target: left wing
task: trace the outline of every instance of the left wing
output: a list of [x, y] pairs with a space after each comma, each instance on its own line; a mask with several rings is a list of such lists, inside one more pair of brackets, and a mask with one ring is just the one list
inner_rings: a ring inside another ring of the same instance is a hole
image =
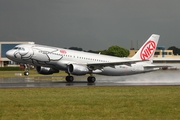
[[147, 60], [125, 60], [127, 61], [115, 62], [111, 62], [97, 63], [87, 63], [87, 66], [92, 69], [98, 69], [109, 66], [112, 67], [114, 67], [116, 65], [128, 65], [129, 66], [134, 63], [138, 62], [149, 61]]

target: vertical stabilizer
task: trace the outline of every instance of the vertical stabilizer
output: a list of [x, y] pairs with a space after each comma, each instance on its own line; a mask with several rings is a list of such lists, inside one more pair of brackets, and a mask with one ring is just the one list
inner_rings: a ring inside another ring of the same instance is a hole
[[154, 34], [153, 33], [150, 37], [138, 51], [132, 58], [132, 59], [143, 60], [150, 60], [152, 62], [156, 48], [160, 37], [160, 35]]

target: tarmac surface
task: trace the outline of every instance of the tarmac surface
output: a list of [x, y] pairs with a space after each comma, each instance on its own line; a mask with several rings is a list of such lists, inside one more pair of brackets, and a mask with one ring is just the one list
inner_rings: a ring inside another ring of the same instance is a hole
[[0, 88], [26, 88], [45, 87], [77, 87], [96, 86], [154, 86], [159, 85], [157, 86], [172, 85], [180, 85], [180, 70], [167, 70], [163, 71], [158, 71], [149, 73], [133, 75], [129, 76], [117, 76], [119, 77], [101, 76], [97, 75], [96, 78], [96, 82], [94, 83], [88, 83], [86, 79], [87, 76], [75, 77], [75, 78], [74, 82], [70, 83], [68, 83], [64, 80], [61, 80], [65, 78], [63, 77], [51, 77], [53, 76], [29, 77], [31, 76], [24, 78], [25, 77], [4, 78], [0, 78]]

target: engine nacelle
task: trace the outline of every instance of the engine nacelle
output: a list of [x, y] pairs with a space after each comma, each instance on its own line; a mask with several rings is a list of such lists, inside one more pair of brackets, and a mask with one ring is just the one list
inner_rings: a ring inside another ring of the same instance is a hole
[[47, 75], [55, 73], [59, 73], [59, 70], [47, 67], [38, 66], [37, 65], [36, 70], [39, 74]]
[[89, 69], [86, 67], [88, 66], [76, 64], [71, 64], [69, 65], [68, 66], [68, 72], [74, 75], [84, 75], [90, 73]]

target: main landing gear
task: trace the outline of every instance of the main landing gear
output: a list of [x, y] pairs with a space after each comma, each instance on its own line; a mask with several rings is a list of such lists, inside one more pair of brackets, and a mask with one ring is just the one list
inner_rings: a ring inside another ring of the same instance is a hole
[[67, 76], [66, 77], [66, 81], [69, 82], [73, 82], [74, 78], [74, 77], [69, 75]]
[[93, 76], [89, 76], [87, 79], [88, 82], [90, 83], [94, 83], [96, 80], [97, 79]]
[[[87, 79], [88, 83], [94, 83], [96, 80], [97, 79], [93, 76], [89, 76]], [[70, 75], [66, 76], [66, 81], [69, 82], [73, 82], [74, 78], [74, 77], [69, 74]]]

